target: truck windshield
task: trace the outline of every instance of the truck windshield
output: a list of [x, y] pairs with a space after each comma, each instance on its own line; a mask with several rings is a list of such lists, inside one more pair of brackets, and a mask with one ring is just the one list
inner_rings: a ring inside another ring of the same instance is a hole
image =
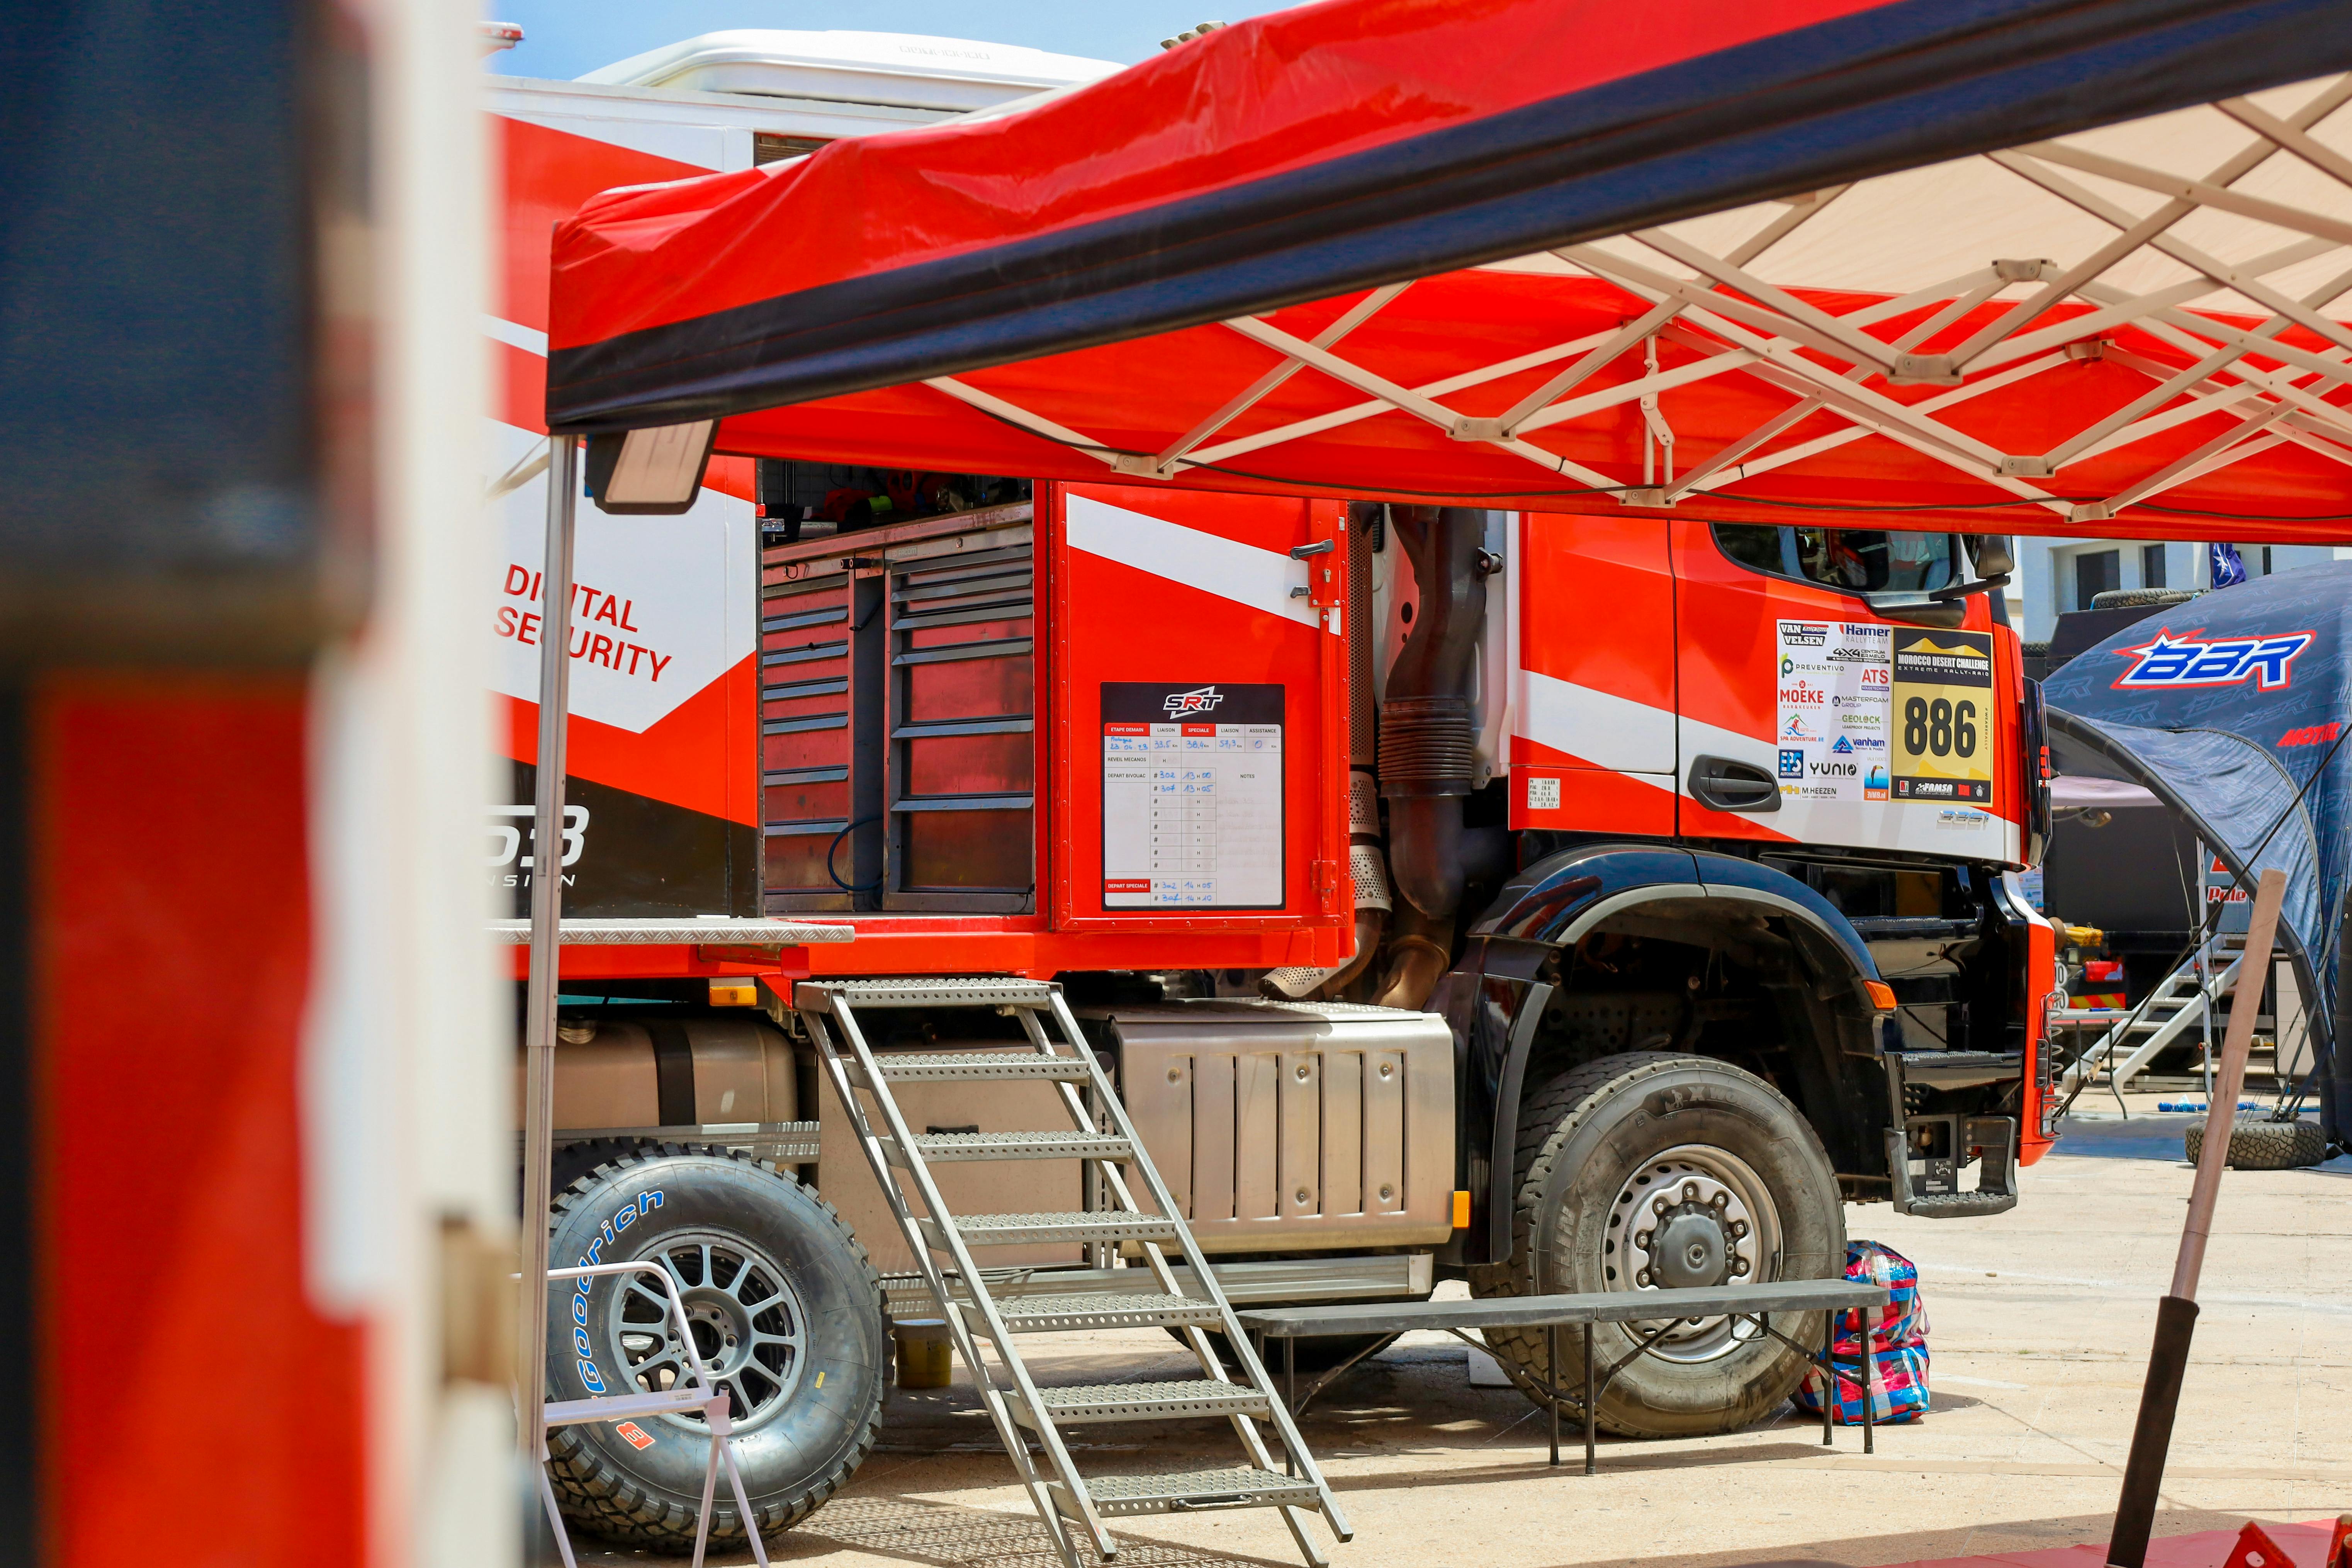
[[1745, 524], [1717, 523], [1713, 531], [1719, 547], [1731, 559], [1756, 571], [1811, 582], [1848, 593], [1886, 592], [1918, 593], [1943, 587], [1960, 579], [1958, 537], [1952, 534]]

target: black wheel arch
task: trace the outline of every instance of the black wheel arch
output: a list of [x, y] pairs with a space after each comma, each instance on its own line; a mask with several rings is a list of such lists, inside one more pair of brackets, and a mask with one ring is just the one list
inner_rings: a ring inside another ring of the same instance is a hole
[[1516, 1127], [1541, 1021], [1562, 981], [1561, 956], [1606, 921], [1647, 911], [1703, 920], [1715, 905], [1726, 922], [1769, 919], [1799, 953], [1810, 984], [1782, 988], [1781, 1006], [1811, 1012], [1798, 1030], [1816, 1048], [1796, 1053], [1797, 1104], [1843, 1171], [1874, 1172], [1884, 1167], [1879, 1136], [1886, 1119], [1884, 1069], [1872, 1058], [1875, 1010], [1864, 984], [1882, 978], [1864, 941], [1843, 913], [1807, 884], [1774, 868], [1732, 855], [1658, 844], [1598, 843], [1562, 850], [1528, 866], [1472, 925], [1457, 966], [1443, 978], [1428, 1006], [1448, 1017], [1456, 1053], [1456, 1187], [1471, 1194], [1471, 1224], [1455, 1240], [1458, 1265], [1499, 1262], [1509, 1257]]

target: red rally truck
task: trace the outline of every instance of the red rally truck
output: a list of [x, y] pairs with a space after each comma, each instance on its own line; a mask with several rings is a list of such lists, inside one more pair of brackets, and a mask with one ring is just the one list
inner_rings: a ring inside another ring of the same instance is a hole
[[[1999, 1213], [2048, 1143], [2042, 1009], [2052, 978], [2051, 931], [2016, 890], [2047, 826], [2037, 704], [2000, 593], [2009, 545], [1982, 536], [1254, 498], [798, 462], [717, 459], [696, 510], [656, 533], [587, 509], [580, 517], [563, 877], [568, 919], [803, 916], [853, 924], [856, 941], [774, 955], [719, 943], [567, 947], [556, 1079], [558, 1258], [614, 1241], [613, 1194], [672, 1161], [661, 1204], [626, 1205], [633, 1256], [691, 1255], [737, 1407], [739, 1450], [761, 1530], [788, 1525], [826, 1498], [870, 1447], [883, 1379], [805, 1379], [814, 1335], [860, 1336], [859, 1363], [886, 1367], [883, 1315], [861, 1300], [807, 1300], [806, 1258], [871, 1255], [891, 1311], [919, 1317], [929, 1302], [789, 1002], [796, 978], [1013, 975], [1058, 980], [1226, 1292], [1239, 1304], [1412, 1299], [1453, 1278], [1479, 1294], [1647, 1289], [1836, 1274], [1853, 1203], [1930, 1216]], [[730, 88], [499, 82], [493, 96], [513, 218], [496, 335], [507, 375], [501, 458], [526, 459], [538, 437], [547, 219], [600, 187], [690, 173], [966, 107], [927, 75], [740, 45], [669, 52]], [[1682, 1324], [1608, 1388], [1598, 1420], [1629, 1435], [1703, 1434], [1757, 1420], [1788, 1398], [1806, 1363], [1790, 1348], [1717, 1320]], [[507, 547], [485, 585], [513, 789], [490, 807], [488, 876], [526, 909], [543, 485], [518, 465], [499, 486]], [[701, 1465], [647, 1423], [555, 1433], [553, 1468], [567, 1511], [609, 1534], [658, 1545], [690, 1537]], [[550, 1379], [577, 1394], [657, 1384], [662, 1335], [625, 1314], [583, 1313], [551, 1345]], [[1078, 1160], [943, 1173], [960, 1209], [1080, 1207]], [[1038, 1085], [948, 1085], [901, 1102], [933, 1134], [1028, 1126]], [[906, 1009], [876, 1046], [971, 1044], [970, 1023]], [[1491, 1337], [1525, 1387], [1549, 1376], [1542, 1335]], [[1622, 1216], [1654, 1190], [1681, 1194], [1670, 1224], [1635, 1233]], [[1081, 1247], [1041, 1246], [1010, 1264], [1086, 1272]], [[691, 1143], [764, 1152], [767, 1165], [684, 1153]]]

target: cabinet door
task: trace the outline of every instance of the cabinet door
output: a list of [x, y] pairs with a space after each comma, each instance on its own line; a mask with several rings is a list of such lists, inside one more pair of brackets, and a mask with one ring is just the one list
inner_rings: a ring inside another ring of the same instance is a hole
[[1521, 516], [1515, 585], [1517, 652], [1511, 759], [1511, 825], [1515, 827], [1668, 835], [1675, 831], [1676, 673], [1674, 651], [1675, 586], [1671, 570], [1668, 521], [1663, 519], [1528, 513]]
[[1353, 930], [1346, 868], [1349, 743], [1346, 518], [1338, 503], [1139, 487], [1053, 485], [1053, 700], [1055, 705], [1056, 927], [1138, 932], [1259, 931], [1270, 951], [1325, 951]]
[[870, 879], [879, 833], [853, 833], [852, 824], [873, 814], [859, 805], [863, 773], [852, 717], [860, 671], [853, 656], [853, 628], [877, 592], [876, 582], [826, 563], [830, 569], [810, 576], [786, 578], [778, 571], [761, 591], [761, 732], [767, 907], [776, 912], [852, 909], [851, 896], [835, 879], [856, 884]]
[[883, 908], [1023, 911], [1034, 907], [1036, 681], [1034, 569], [1030, 540], [957, 552], [920, 544], [892, 552], [888, 562], [887, 724], [888, 768], [889, 871]]

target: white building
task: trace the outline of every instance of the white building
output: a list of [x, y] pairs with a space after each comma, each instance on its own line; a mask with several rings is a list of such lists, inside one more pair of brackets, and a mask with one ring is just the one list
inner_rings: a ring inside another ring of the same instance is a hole
[[[2018, 570], [2008, 591], [2012, 619], [2027, 642], [2049, 639], [2059, 614], [2091, 607], [2094, 595], [2114, 589], [2164, 588], [2202, 588], [2210, 585], [2207, 548], [2202, 542], [2074, 538], [2036, 538], [2016, 540]], [[2250, 578], [2335, 559], [2352, 558], [2352, 546], [2242, 544], [2238, 547]]]

